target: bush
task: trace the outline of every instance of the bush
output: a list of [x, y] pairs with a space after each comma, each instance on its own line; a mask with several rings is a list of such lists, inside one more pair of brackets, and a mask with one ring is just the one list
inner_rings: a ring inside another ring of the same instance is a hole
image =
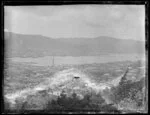
[[132, 109], [134, 108], [141, 107], [143, 103], [144, 99], [143, 101], [143, 90], [142, 90], [144, 86], [144, 79], [140, 79], [142, 80], [135, 82], [131, 82], [127, 80], [125, 81], [124, 79], [122, 83], [122, 80], [121, 82], [117, 87], [113, 87], [111, 90], [111, 93], [112, 91], [110, 98], [111, 96], [111, 100], [114, 101], [112, 102], [118, 104], [123, 107], [126, 108], [130, 108], [128, 109], [132, 108]]
[[[87, 94], [81, 99], [79, 99], [76, 93], [74, 93], [69, 97], [64, 93], [66, 92], [62, 92], [59, 97], [55, 100], [50, 100], [50, 97], [49, 100], [45, 100], [45, 98], [39, 98], [39, 96], [28, 96], [27, 100], [25, 102], [21, 99], [17, 99], [16, 102], [16, 107], [15, 111], [17, 112], [21, 112], [22, 113], [28, 111], [36, 112], [39, 111], [50, 112], [55, 111], [53, 112], [66, 111], [97, 111], [102, 112], [100, 111], [107, 112], [117, 112], [117, 108], [111, 105], [107, 105], [99, 92], [99, 94], [97, 94], [93, 92], [92, 95]], [[43, 106], [43, 104], [45, 105], [47, 106]], [[48, 103], [45, 103], [46, 102]]]
[[4, 103], [4, 110], [9, 110], [10, 108], [10, 104], [5, 98]]
[[106, 112], [108, 108], [108, 111], [115, 111], [118, 109], [116, 108], [106, 104], [104, 99], [102, 98], [100, 94], [95, 95], [97, 94], [89, 95], [90, 94], [85, 95], [83, 99], [78, 99], [77, 94], [75, 93], [73, 93], [71, 97], [67, 97], [64, 93], [61, 93], [61, 94], [58, 98], [57, 100], [52, 100], [52, 101], [48, 103], [47, 108], [48, 111], [52, 111], [53, 109], [53, 111], [57, 110], [62, 111], [67, 110], [71, 111], [78, 110], [86, 110], [88, 111], [93, 110], [100, 111], [104, 111], [104, 107], [105, 109]]

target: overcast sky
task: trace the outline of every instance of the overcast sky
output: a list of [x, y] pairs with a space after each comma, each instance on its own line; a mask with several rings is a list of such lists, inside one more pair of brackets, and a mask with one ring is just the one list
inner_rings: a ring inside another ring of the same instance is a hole
[[107, 36], [114, 37], [122, 39], [129, 39], [144, 40], [145, 38], [145, 9], [144, 5], [64, 5], [60, 6], [5, 6], [4, 10], [5, 12], [4, 17], [5, 27], [5, 31], [8, 31], [17, 33], [28, 34], [36, 34], [50, 37], [55, 38], [63, 38], [67, 37], [71, 38], [82, 37], [90, 37]]

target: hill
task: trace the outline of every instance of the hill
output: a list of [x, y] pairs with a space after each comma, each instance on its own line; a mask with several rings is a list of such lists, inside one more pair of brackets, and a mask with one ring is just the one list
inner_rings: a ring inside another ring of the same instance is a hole
[[61, 38], [55, 39], [47, 37], [40, 35], [28, 35], [18, 34], [10, 32], [5, 32], [4, 36], [5, 40], [6, 52], [6, 56], [11, 57], [32, 57], [51, 56], [53, 55], [58, 56], [99, 56], [104, 54], [115, 53], [129, 53], [127, 54], [136, 53], [143, 53], [145, 48], [145, 43], [141, 41], [130, 40], [111, 38], [113, 37], [102, 36], [94, 38]]

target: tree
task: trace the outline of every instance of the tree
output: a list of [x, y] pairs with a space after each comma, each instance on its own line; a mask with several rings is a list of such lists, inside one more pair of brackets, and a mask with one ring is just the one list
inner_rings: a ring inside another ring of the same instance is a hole
[[122, 85], [127, 83], [127, 79], [126, 76], [128, 72], [128, 67], [124, 74], [119, 83], [119, 85]]

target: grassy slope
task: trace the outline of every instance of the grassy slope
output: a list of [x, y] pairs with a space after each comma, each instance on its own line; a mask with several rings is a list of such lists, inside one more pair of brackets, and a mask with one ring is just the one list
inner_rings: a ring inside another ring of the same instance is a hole
[[132, 77], [130, 76], [135, 76], [137, 78], [141, 77], [143, 73], [142, 69], [137, 68], [143, 66], [143, 65], [140, 61], [134, 62], [126, 61], [124, 62], [119, 62], [100, 64], [88, 64], [72, 66], [73, 65], [67, 66], [48, 67], [44, 67], [32, 66], [27, 64], [17, 63], [9, 63], [6, 68], [5, 66], [4, 88], [4, 92], [5, 94], [15, 92], [15, 91], [25, 89], [23, 88], [33, 87], [44, 81], [45, 79], [53, 76], [53, 74], [58, 72], [59, 71], [64, 70], [71, 67], [77, 68], [82, 71], [91, 76], [92, 79], [99, 83], [100, 82], [105, 82], [115, 78], [123, 74], [125, 71], [128, 65], [131, 65], [129, 66], [133, 68], [130, 69], [130, 73], [131, 74], [127, 75], [130, 79]]

